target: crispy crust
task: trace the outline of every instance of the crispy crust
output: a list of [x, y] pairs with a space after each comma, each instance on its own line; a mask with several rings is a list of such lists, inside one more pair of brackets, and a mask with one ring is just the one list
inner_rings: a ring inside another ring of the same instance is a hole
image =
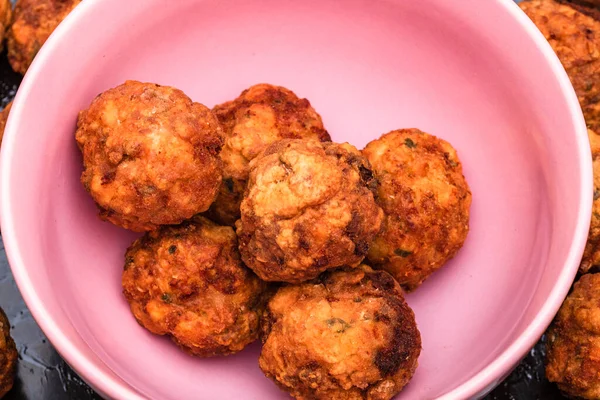
[[547, 378], [552, 382], [557, 383], [561, 391], [574, 398], [591, 399], [600, 399], [600, 274], [588, 274], [581, 277], [563, 304], [547, 333], [547, 349], [546, 372]]
[[190, 354], [203, 357], [232, 354], [241, 350], [248, 344], [257, 339], [259, 331], [259, 318], [264, 306], [266, 285], [242, 264], [237, 249], [236, 236], [232, 228], [219, 226], [202, 217], [195, 218], [178, 226], [167, 226], [147, 234], [133, 243], [126, 253], [126, 261], [122, 279], [123, 292], [135, 317], [142, 326], [157, 335], [169, 335], [175, 343]]
[[252, 162], [249, 183], [241, 208], [241, 218], [236, 225], [243, 261], [264, 280], [296, 283], [312, 279], [325, 270], [345, 265], [356, 266], [363, 260], [374, 237], [379, 231], [383, 215], [382, 211], [376, 204], [371, 190], [374, 182], [368, 161], [351, 145], [287, 139], [273, 144]]
[[594, 176], [594, 193], [592, 215], [590, 228], [588, 238], [581, 263], [578, 271], [583, 274], [593, 270], [597, 270], [600, 265], [600, 136], [593, 131], [588, 129], [588, 134], [590, 141], [592, 153]]
[[15, 374], [18, 355], [15, 343], [10, 335], [10, 325], [7, 317], [3, 310], [0, 307], [0, 399], [12, 388]]
[[367, 258], [374, 267], [384, 269], [393, 275], [405, 290], [413, 291], [429, 276], [455, 255], [462, 246], [468, 234], [471, 193], [462, 173], [462, 167], [455, 150], [445, 141], [415, 129], [404, 129], [390, 132], [369, 143], [362, 152], [370, 162], [379, 184], [376, 197], [377, 204], [384, 210], [385, 215], [381, 232], [373, 242]]
[[169, 87], [133, 81], [127, 82], [98, 96], [87, 110], [80, 112], [76, 138], [83, 155], [84, 170], [80, 180], [99, 206], [101, 218], [128, 229], [136, 231], [148, 231], [165, 224], [177, 224], [198, 213], [206, 211], [215, 199], [221, 182], [221, 163], [218, 155], [222, 144], [222, 131], [219, 123], [209, 109], [198, 103], [193, 103], [182, 91]]
[[10, 110], [12, 106], [12, 100], [11, 102], [7, 104], [5, 108], [0, 112], [0, 144], [1, 144], [4, 134], [6, 124], [9, 116]]
[[12, 6], [10, 0], [0, 0], [0, 52], [4, 50], [4, 40], [7, 32], [10, 26], [11, 21], [12, 17]]
[[24, 74], [27, 70], [40, 49], [50, 35], [63, 20], [82, 0], [18, 0], [14, 10], [13, 22], [8, 33], [8, 56], [10, 64], [15, 71]]
[[224, 165], [224, 179], [218, 198], [209, 211], [208, 216], [221, 224], [233, 226], [240, 215], [240, 205], [247, 182], [250, 162], [254, 158], [269, 145], [280, 139], [300, 139], [324, 141], [332, 141], [324, 127], [320, 116], [313, 108], [307, 99], [300, 99], [291, 91], [283, 87], [266, 84], [257, 84], [243, 91], [239, 97], [232, 101], [215, 106], [213, 111], [223, 126], [226, 139], [221, 155]]
[[416, 369], [421, 348], [421, 340], [413, 312], [406, 303], [399, 286], [390, 275], [383, 271], [375, 271], [364, 265], [354, 269], [345, 269], [326, 272], [316, 280], [295, 286], [288, 285], [281, 288], [270, 301], [262, 320], [263, 347], [259, 361], [261, 370], [280, 387], [297, 399], [376, 400], [390, 399], [408, 383]]

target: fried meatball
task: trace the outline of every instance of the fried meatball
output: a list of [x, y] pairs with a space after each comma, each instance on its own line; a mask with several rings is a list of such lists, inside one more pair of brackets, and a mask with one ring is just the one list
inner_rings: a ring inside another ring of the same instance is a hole
[[600, 22], [565, 4], [561, 4], [553, 0], [529, 0], [518, 4], [522, 9], [532, 20], [544, 35], [554, 49], [565, 68], [571, 80], [583, 108], [600, 101]]
[[12, 16], [12, 6], [10, 0], [0, 0], [0, 52], [4, 50], [4, 42], [5, 36], [9, 28], [11, 22]]
[[588, 274], [581, 277], [561, 307], [547, 333], [547, 349], [546, 372], [547, 378], [552, 382], [557, 383], [561, 391], [575, 398], [592, 399], [600, 399], [600, 274]]
[[389, 400], [408, 383], [416, 370], [421, 348], [421, 340], [413, 312], [405, 302], [401, 288], [386, 271], [375, 271], [364, 265], [354, 269], [345, 269], [327, 272], [316, 280], [295, 286], [283, 286], [269, 302], [262, 321], [262, 333], [263, 346], [259, 361], [261, 370], [280, 387], [297, 399], [324, 400]]
[[266, 284], [258, 279], [240, 260], [235, 233], [231, 227], [219, 226], [202, 217], [196, 217], [178, 226], [166, 226], [146, 234], [135, 242], [127, 251], [122, 281], [125, 296], [137, 321], [148, 330], [159, 335], [169, 335], [176, 344], [190, 354], [203, 357], [234, 354], [258, 338], [260, 314], [264, 308]]
[[248, 188], [241, 206], [241, 219], [236, 223], [243, 261], [265, 281], [280, 281], [296, 283], [312, 279], [325, 270], [346, 265], [357, 266], [364, 258], [373, 239], [380, 229], [383, 213], [376, 204], [371, 190], [374, 182], [368, 161], [352, 145], [288, 139], [273, 143], [259, 156], [251, 162]]
[[300, 99], [291, 91], [282, 87], [265, 84], [258, 84], [246, 90], [235, 100], [216, 106], [213, 110], [224, 128], [225, 142], [221, 155], [224, 164], [223, 171], [223, 182], [217, 200], [212, 206], [208, 215], [217, 222], [233, 226], [240, 215], [240, 205], [247, 182], [249, 171], [249, 162], [269, 145], [278, 140], [286, 138], [326, 141], [332, 140], [324, 127], [320, 116], [311, 106], [307, 99]]
[[17, 358], [18, 356], [15, 343], [10, 335], [10, 325], [7, 317], [2, 309], [0, 307], [0, 399], [12, 388], [16, 368]]
[[1, 144], [4, 134], [6, 124], [9, 116], [10, 110], [12, 106], [12, 101], [5, 106], [5, 107], [0, 113], [0, 144]]
[[596, 270], [600, 265], [600, 135], [588, 129], [588, 136], [590, 140], [592, 153], [594, 177], [594, 184], [593, 207], [590, 228], [586, 245], [580, 266], [578, 271], [582, 274], [589, 272], [591, 270]]
[[88, 108], [79, 115], [76, 139], [83, 156], [84, 170], [80, 180], [99, 206], [101, 218], [128, 229], [136, 231], [146, 231], [154, 229], [159, 225], [180, 223], [196, 214], [207, 210], [216, 197], [221, 181], [221, 164], [219, 153], [223, 139], [219, 122], [209, 109], [198, 103], [194, 103], [180, 90], [155, 84], [128, 81], [118, 87], [108, 90], [97, 97]]
[[82, 0], [18, 0], [15, 6], [12, 24], [8, 32], [8, 59], [14, 71], [23, 74], [27, 71], [33, 60], [42, 46], [51, 34], [64, 19]]
[[379, 184], [375, 199], [385, 214], [381, 232], [374, 240], [367, 257], [374, 267], [383, 269], [391, 273], [405, 290], [411, 291], [417, 288], [426, 278], [452, 258], [464, 244], [469, 228], [469, 213], [471, 201], [471, 193], [462, 173], [462, 166], [453, 147], [445, 141], [416, 129], [395, 130], [369, 143], [363, 152], [371, 164]]

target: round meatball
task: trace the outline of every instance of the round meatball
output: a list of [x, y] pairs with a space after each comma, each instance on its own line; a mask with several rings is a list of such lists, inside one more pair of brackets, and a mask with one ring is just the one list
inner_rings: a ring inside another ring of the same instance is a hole
[[546, 372], [547, 377], [551, 382], [555, 382], [561, 390], [574, 398], [591, 399], [600, 399], [600, 274], [588, 274], [581, 277], [561, 307], [547, 333], [547, 349]]
[[364, 258], [373, 239], [380, 229], [383, 213], [376, 204], [371, 190], [374, 182], [368, 161], [352, 145], [287, 139], [272, 144], [259, 156], [252, 161], [247, 191], [241, 206], [241, 218], [237, 223], [237, 231], [240, 242], [240, 249], [244, 262], [264, 280], [296, 283], [312, 279], [327, 269], [343, 266], [357, 266]]
[[363, 152], [371, 164], [379, 184], [376, 194], [377, 203], [384, 211], [385, 216], [381, 232], [375, 239], [368, 254], [368, 259], [374, 267], [383, 269], [391, 273], [405, 290], [413, 291], [430, 275], [456, 254], [465, 241], [469, 228], [469, 213], [471, 201], [471, 193], [462, 173], [462, 167], [455, 150], [445, 141], [415, 129], [404, 129], [390, 132], [369, 143]]
[[258, 279], [240, 260], [235, 233], [231, 227], [218, 226], [203, 217], [196, 217], [178, 226], [166, 226], [148, 233], [137, 241], [127, 250], [122, 282], [125, 296], [135, 317], [141, 325], [153, 333], [160, 335], [169, 335], [176, 344], [190, 354], [203, 357], [232, 354], [240, 351], [247, 345], [257, 339], [259, 332], [259, 317], [264, 308], [266, 284]]
[[553, 0], [529, 0], [518, 4], [522, 9], [532, 20], [544, 35], [557, 54], [571, 79], [581, 104], [583, 108], [600, 100], [600, 22], [589, 16], [567, 5], [559, 3]]
[[0, 399], [12, 388], [16, 369], [17, 358], [18, 356], [15, 343], [10, 335], [10, 325], [7, 317], [2, 309], [0, 307]]
[[217, 200], [210, 209], [209, 216], [220, 223], [233, 226], [240, 215], [240, 205], [249, 174], [249, 162], [253, 159], [270, 144], [284, 138], [330, 141], [330, 136], [323, 126], [321, 118], [306, 99], [300, 99], [291, 91], [282, 87], [265, 84], [258, 84], [246, 90], [235, 100], [216, 106], [213, 110], [224, 128], [225, 142], [221, 155], [224, 164], [223, 171], [223, 182]]
[[5, 36], [9, 28], [11, 22], [12, 16], [12, 6], [10, 0], [0, 0], [0, 52], [4, 50], [4, 42]]
[[6, 124], [9, 116], [10, 110], [12, 106], [12, 101], [6, 105], [4, 109], [0, 112], [0, 144], [1, 144], [4, 134]]
[[177, 224], [199, 213], [207, 210], [216, 197], [221, 181], [221, 164], [219, 153], [223, 141], [221, 128], [216, 118], [208, 108], [192, 101], [180, 90], [154, 84], [129, 81], [98, 96], [87, 110], [80, 112], [76, 138], [83, 155], [84, 170], [80, 180], [99, 206], [101, 218], [133, 231], [148, 231], [165, 224]]
[[13, 18], [13, 22], [8, 33], [8, 58], [13, 70], [24, 75], [41, 47], [56, 28], [66, 17], [82, 0], [18, 0], [15, 6]]
[[297, 399], [376, 400], [390, 399], [408, 383], [416, 370], [421, 349], [421, 340], [413, 312], [405, 302], [400, 287], [389, 274], [383, 271], [375, 271], [363, 265], [355, 269], [343, 269], [323, 274], [319, 279], [299, 285], [282, 287], [269, 302], [262, 321], [263, 346], [259, 361], [261, 370], [280, 387]]
[[597, 270], [600, 265], [600, 135], [591, 130], [587, 130], [590, 141], [592, 153], [594, 177], [594, 184], [593, 207], [590, 228], [588, 238], [580, 266], [579, 273], [586, 273], [591, 270]]

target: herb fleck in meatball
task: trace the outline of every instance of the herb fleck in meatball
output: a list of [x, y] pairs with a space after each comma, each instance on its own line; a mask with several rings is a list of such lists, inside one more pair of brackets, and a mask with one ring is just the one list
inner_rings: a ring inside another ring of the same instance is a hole
[[403, 389], [412, 377], [416, 369], [421, 348], [421, 340], [413, 312], [406, 303], [399, 286], [389, 274], [383, 271], [374, 271], [363, 264], [360, 268], [329, 271], [315, 280], [295, 286], [283, 286], [269, 302], [263, 317], [263, 346], [259, 361], [261, 370], [280, 387], [297, 399], [324, 400], [388, 400]]
[[218, 121], [209, 109], [198, 103], [194, 103], [180, 90], [155, 84], [129, 81], [98, 96], [87, 110], [80, 112], [76, 138], [83, 157], [84, 170], [80, 180], [99, 206], [101, 218], [128, 229], [136, 231], [148, 231], [165, 224], [177, 224], [199, 213], [207, 210], [216, 197], [221, 181], [221, 164], [219, 153], [222, 143], [222, 130]]
[[225, 142], [221, 155], [224, 165], [224, 179], [217, 200], [210, 209], [209, 216], [220, 223], [233, 226], [240, 215], [240, 205], [249, 175], [249, 162], [269, 145], [278, 140], [287, 138], [326, 141], [331, 141], [330, 136], [324, 128], [321, 118], [306, 99], [300, 99], [291, 91], [282, 87], [265, 84], [258, 84], [247, 89], [235, 100], [216, 106], [213, 110], [224, 128]]
[[424, 280], [456, 254], [465, 241], [469, 228], [469, 213], [471, 201], [471, 193], [462, 173], [462, 167], [455, 150], [445, 141], [415, 129], [406, 129], [391, 132], [369, 143], [362, 152], [370, 162], [379, 184], [375, 198], [385, 215], [381, 232], [375, 239], [368, 255], [368, 260], [375, 267], [384, 269], [393, 275], [405, 290], [411, 291], [417, 288]]
[[547, 348], [546, 375], [551, 382], [555, 382], [562, 391], [573, 398], [592, 399], [600, 399], [600, 274], [588, 274], [581, 277], [563, 304], [547, 333]]
[[14, 10], [13, 21], [8, 34], [8, 56], [10, 64], [15, 71], [24, 74], [27, 70], [40, 49], [54, 30], [82, 0], [18, 0]]
[[241, 219], [237, 223], [237, 231], [240, 242], [240, 249], [244, 262], [264, 280], [296, 283], [311, 279], [328, 269], [343, 266], [356, 266], [363, 260], [374, 237], [379, 232], [383, 215], [382, 211], [376, 204], [371, 190], [374, 182], [368, 161], [351, 145], [287, 139], [273, 144], [251, 162], [248, 188], [241, 206]]
[[259, 318], [264, 306], [266, 284], [261, 281], [242, 264], [237, 249], [236, 235], [232, 228], [219, 226], [200, 216], [179, 226], [166, 226], [151, 232], [135, 242], [127, 251], [125, 268], [122, 279], [124, 294], [135, 317], [142, 326], [157, 335], [169, 335], [173, 341], [188, 353], [203, 357], [232, 354], [240, 351], [247, 345], [257, 339], [259, 331]]
[[3, 310], [0, 307], [0, 399], [12, 388], [16, 369], [16, 365], [18, 356], [15, 343], [14, 342], [10, 335], [10, 324]]

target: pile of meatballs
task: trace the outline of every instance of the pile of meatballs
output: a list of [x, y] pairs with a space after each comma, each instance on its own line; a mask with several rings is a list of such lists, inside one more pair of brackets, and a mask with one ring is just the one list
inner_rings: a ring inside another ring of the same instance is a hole
[[368, 144], [361, 152], [349, 143], [334, 143], [309, 101], [282, 87], [262, 83], [244, 90], [239, 97], [210, 109], [194, 101], [177, 89], [150, 83], [128, 81], [97, 96], [78, 118], [76, 140], [83, 157], [82, 184], [98, 206], [100, 218], [123, 228], [146, 233], [126, 250], [122, 280], [123, 292], [137, 321], [153, 334], [169, 336], [182, 350], [198, 357], [232, 355], [260, 337], [263, 345], [258, 365], [279, 387], [299, 399], [390, 399], [408, 383], [415, 371], [422, 344], [414, 315], [404, 298], [404, 291], [412, 291], [457, 253], [468, 234], [471, 194], [455, 151], [449, 143], [416, 129], [393, 130]]

